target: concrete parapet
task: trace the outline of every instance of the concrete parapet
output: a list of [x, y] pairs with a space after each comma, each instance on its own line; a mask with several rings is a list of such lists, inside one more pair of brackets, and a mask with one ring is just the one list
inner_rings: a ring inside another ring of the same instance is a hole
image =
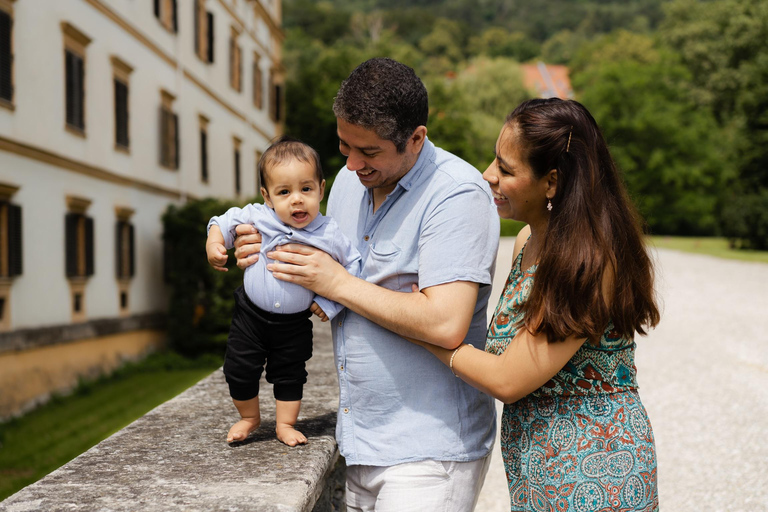
[[180, 395], [160, 406], [59, 469], [0, 503], [0, 511], [12, 512], [37, 510], [114, 511], [228, 511], [255, 510], [267, 512], [310, 511], [323, 512], [343, 509], [344, 462], [338, 454], [334, 436], [338, 395], [329, 325], [315, 322], [314, 356], [308, 363], [309, 381], [305, 387], [302, 410], [297, 427], [310, 439], [307, 445], [291, 449], [275, 438], [274, 403], [271, 386], [262, 380], [261, 401], [262, 427], [245, 442], [237, 446], [228, 446], [225, 440], [228, 429], [238, 417], [230, 399], [222, 371], [217, 371]]

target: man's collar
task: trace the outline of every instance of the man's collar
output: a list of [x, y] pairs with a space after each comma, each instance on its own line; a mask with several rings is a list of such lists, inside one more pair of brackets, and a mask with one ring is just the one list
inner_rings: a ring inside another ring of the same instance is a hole
[[410, 189], [413, 184], [418, 180], [426, 166], [427, 162], [434, 160], [435, 150], [434, 144], [425, 136], [425, 140], [422, 149], [416, 162], [410, 170], [398, 181], [397, 186], [401, 187], [406, 191]]

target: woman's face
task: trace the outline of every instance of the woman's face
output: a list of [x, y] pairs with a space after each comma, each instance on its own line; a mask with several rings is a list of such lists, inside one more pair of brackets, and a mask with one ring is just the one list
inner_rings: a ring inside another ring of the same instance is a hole
[[495, 158], [483, 174], [483, 178], [490, 184], [498, 214], [501, 218], [512, 219], [532, 224], [547, 218], [547, 211], [546, 207], [547, 177], [536, 179], [532, 170], [523, 157], [521, 146], [518, 142], [517, 127], [508, 123], [503, 126], [495, 147]]

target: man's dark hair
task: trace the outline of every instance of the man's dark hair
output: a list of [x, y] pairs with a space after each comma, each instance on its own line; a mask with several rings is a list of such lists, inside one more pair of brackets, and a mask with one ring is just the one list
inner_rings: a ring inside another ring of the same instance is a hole
[[318, 153], [309, 145], [295, 138], [285, 135], [283, 135], [273, 142], [260, 158], [258, 164], [258, 169], [261, 186], [266, 188], [268, 172], [276, 165], [292, 160], [297, 160], [311, 165], [315, 168], [315, 173], [318, 183], [321, 183], [323, 179], [323, 173]]
[[341, 85], [333, 104], [333, 109], [335, 116], [347, 122], [373, 131], [381, 138], [393, 142], [398, 152], [403, 153], [410, 137], [418, 126], [426, 126], [428, 118], [428, 95], [424, 85], [412, 68], [388, 58], [374, 58], [360, 64]]

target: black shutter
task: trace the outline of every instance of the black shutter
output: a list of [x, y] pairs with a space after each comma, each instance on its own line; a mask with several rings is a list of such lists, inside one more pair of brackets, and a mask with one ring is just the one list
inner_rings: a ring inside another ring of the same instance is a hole
[[9, 245], [9, 277], [21, 275], [23, 271], [22, 258], [22, 210], [20, 206], [12, 204], [8, 204], [8, 223]]
[[67, 277], [76, 277], [78, 274], [78, 245], [77, 241], [78, 237], [78, 220], [81, 215], [74, 213], [67, 213], [65, 217], [65, 272]]
[[90, 276], [94, 274], [94, 222], [92, 217], [85, 217], [85, 264], [86, 262], [85, 276]]
[[174, 138], [173, 141], [173, 146], [175, 149], [175, 161], [172, 163], [175, 169], [179, 169], [180, 155], [180, 145], [178, 116], [178, 114], [169, 113], [170, 115], [173, 131]]
[[235, 74], [234, 76], [235, 64], [235, 41], [233, 37], [230, 37], [229, 42], [229, 81], [230, 85], [234, 87], [234, 82]]
[[208, 181], [208, 159], [207, 136], [207, 132], [204, 130], [200, 130], [201, 157], [201, 179], [204, 183]]
[[171, 2], [172, 14], [172, 22], [173, 32], [177, 33], [178, 31], [177, 9], [177, 0], [172, 0]]
[[12, 72], [13, 55], [12, 54], [12, 30], [13, 20], [7, 12], [0, 11], [0, 98], [4, 99], [8, 101], [12, 101], [13, 95]]
[[168, 132], [167, 123], [167, 111], [162, 107], [160, 107], [159, 114], [159, 146], [160, 164], [164, 166], [168, 166], [167, 147], [168, 147], [167, 136]]
[[116, 276], [118, 279], [123, 277], [123, 238], [122, 233], [123, 229], [124, 221], [117, 221], [115, 231], [116, 235], [115, 239], [116, 243], [115, 245], [116, 261]]
[[160, 18], [160, 4], [161, 0], [154, 0], [154, 13], [157, 18]]
[[206, 12], [207, 18], [208, 56], [208, 62], [213, 64], [214, 60], [214, 15], [210, 12]]
[[83, 107], [84, 91], [84, 73], [83, 58], [68, 50], [66, 52], [66, 99], [67, 103], [66, 107], [67, 123], [72, 126], [80, 129], [84, 129], [84, 111]]
[[281, 122], [283, 114], [282, 109], [282, 86], [278, 84], [279, 85], [275, 85], [275, 99], [274, 97], [275, 104], [274, 108], [275, 116], [275, 122]]
[[135, 258], [134, 227], [132, 224], [128, 224], [127, 227], [129, 236], [128, 238], [129, 248], [128, 246], [129, 258], [129, 273], [128, 277], [133, 277], [135, 274]]
[[235, 188], [236, 194], [240, 195], [241, 189], [241, 181], [240, 158], [240, 152], [236, 149], [234, 153], [235, 165]]
[[76, 88], [74, 54], [69, 51], [65, 51], [65, 80], [66, 118], [67, 124], [75, 126], [75, 98], [74, 92]]
[[128, 88], [125, 83], [117, 79], [114, 80], [115, 88], [115, 115], [116, 127], [115, 131], [116, 137], [116, 144], [126, 147], [129, 147], [128, 124]]

